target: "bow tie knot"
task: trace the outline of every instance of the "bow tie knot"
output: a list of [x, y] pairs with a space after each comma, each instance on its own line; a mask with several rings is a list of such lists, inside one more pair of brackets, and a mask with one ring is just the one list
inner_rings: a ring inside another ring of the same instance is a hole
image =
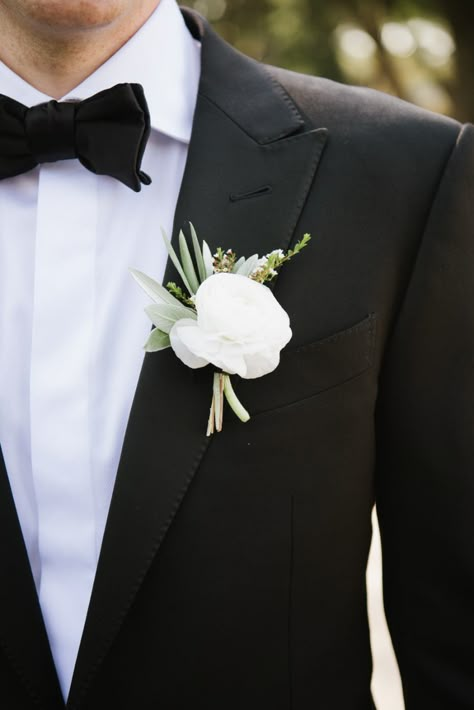
[[29, 108], [25, 114], [25, 133], [30, 150], [37, 163], [53, 162], [77, 157], [75, 132], [76, 102], [59, 102], [53, 100]]
[[95, 174], [112, 176], [137, 192], [141, 190], [141, 184], [151, 184], [151, 179], [141, 169], [141, 163], [150, 131], [150, 117], [142, 87], [138, 84], [119, 84], [82, 101], [68, 101], [60, 102], [53, 100], [29, 108], [6, 96], [0, 94], [0, 180], [27, 172], [42, 163], [78, 158], [82, 165]]

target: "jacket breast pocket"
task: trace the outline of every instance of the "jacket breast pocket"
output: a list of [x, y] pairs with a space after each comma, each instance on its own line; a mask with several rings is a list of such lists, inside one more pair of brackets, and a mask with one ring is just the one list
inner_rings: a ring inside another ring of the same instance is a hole
[[274, 372], [260, 379], [250, 380], [235, 379], [236, 390], [241, 400], [253, 415], [291, 404], [316, 395], [353, 379], [371, 367], [374, 353], [376, 316], [370, 313], [365, 319], [350, 327], [320, 340], [294, 348], [290, 345], [282, 351], [280, 364]]

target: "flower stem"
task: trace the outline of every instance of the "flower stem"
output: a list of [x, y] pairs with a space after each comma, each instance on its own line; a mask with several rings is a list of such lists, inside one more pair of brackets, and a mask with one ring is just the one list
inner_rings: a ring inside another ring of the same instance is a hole
[[224, 394], [229, 405], [236, 415], [242, 422], [246, 422], [250, 419], [250, 415], [240, 402], [233, 389], [231, 382], [230, 376], [226, 374], [223, 375], [224, 383]]
[[224, 377], [223, 373], [214, 373], [213, 384], [213, 389], [215, 408], [215, 427], [217, 432], [220, 432], [222, 429], [223, 417], [223, 407], [224, 403], [223, 399], [224, 385]]
[[213, 394], [211, 404], [210, 413], [208, 421], [207, 433], [205, 434], [209, 437], [214, 433], [215, 419], [215, 402], [214, 391]]

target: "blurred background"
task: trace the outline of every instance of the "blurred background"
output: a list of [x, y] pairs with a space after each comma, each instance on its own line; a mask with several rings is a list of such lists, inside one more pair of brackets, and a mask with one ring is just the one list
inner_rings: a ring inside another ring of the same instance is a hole
[[347, 83], [369, 86], [392, 94], [431, 110], [453, 116], [463, 122], [474, 121], [474, 2], [469, 0], [188, 0], [188, 4], [209, 19], [220, 34], [241, 51], [259, 60], [305, 73], [318, 75]]

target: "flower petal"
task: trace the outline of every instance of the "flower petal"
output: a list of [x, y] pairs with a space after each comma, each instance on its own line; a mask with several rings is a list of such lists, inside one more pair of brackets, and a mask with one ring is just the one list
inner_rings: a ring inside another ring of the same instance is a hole
[[171, 345], [179, 358], [190, 367], [201, 367], [209, 363], [228, 374], [236, 374], [246, 379], [253, 379], [272, 372], [278, 365], [280, 351], [292, 337], [288, 316], [267, 287], [239, 274], [219, 273], [207, 278], [199, 288], [196, 297], [197, 321], [184, 317], [174, 325], [170, 333]]
[[228, 348], [221, 348], [221, 351], [210, 357], [210, 361], [218, 368], [230, 375], [234, 375], [236, 374], [244, 378], [247, 376], [247, 367], [246, 360], [240, 352], [236, 352]]
[[246, 379], [253, 379], [261, 377], [273, 371], [278, 367], [280, 360], [280, 355], [279, 351], [267, 349], [267, 351], [254, 354], [246, 358], [246, 375], [240, 375]]
[[169, 334], [171, 347], [179, 359], [186, 365], [191, 368], [195, 369], [203, 367], [209, 364], [209, 361], [195, 354], [188, 346], [186, 342], [190, 339], [186, 337], [191, 330], [198, 331], [197, 321], [190, 319], [181, 319], [174, 324]]

